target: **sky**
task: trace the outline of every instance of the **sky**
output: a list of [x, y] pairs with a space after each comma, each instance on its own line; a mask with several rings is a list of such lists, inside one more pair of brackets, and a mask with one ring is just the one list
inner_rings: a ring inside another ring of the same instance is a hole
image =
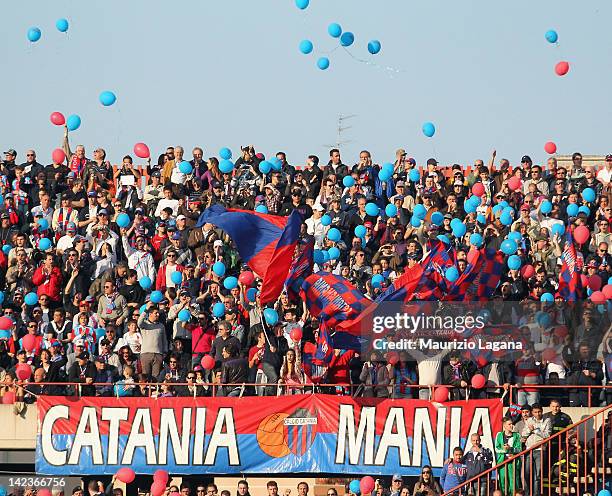
[[[537, 162], [545, 162], [544, 142], [555, 141], [559, 153], [611, 154], [612, 74], [610, 24], [612, 1], [518, 0], [507, 2], [484, 0], [311, 0], [307, 10], [298, 10], [293, 0], [22, 0], [3, 3], [1, 145], [19, 151], [18, 161], [24, 161], [26, 148], [35, 148], [40, 161], [49, 164], [52, 150], [61, 144], [63, 129], [49, 123], [52, 111], [81, 115], [82, 127], [70, 134], [72, 144], [84, 143], [89, 157], [94, 147], [103, 146], [115, 164], [140, 141], [148, 144], [155, 159], [169, 145], [183, 145], [189, 154], [193, 146], [202, 146], [206, 158], [227, 145], [237, 158], [240, 145], [252, 144], [267, 156], [283, 149], [291, 164], [300, 165], [311, 152], [327, 161], [330, 144], [336, 143], [338, 115], [356, 115], [344, 122], [342, 153], [344, 163], [356, 163], [360, 149], [370, 149], [375, 163], [394, 161], [396, 148], [404, 148], [422, 164], [432, 155], [443, 163], [471, 164], [477, 158], [488, 159], [492, 150], [516, 163], [527, 153]], [[345, 50], [326, 32], [332, 21], [355, 34], [355, 43]], [[118, 95], [116, 104], [103, 108], [97, 96], [106, 89]], [[570, 72], [562, 78], [554, 74], [554, 65], [561, 60], [570, 61]], [[31, 25], [42, 29], [42, 39], [33, 45], [25, 36]], [[379, 55], [371, 56], [366, 47], [370, 39], [379, 39], [383, 47]], [[426, 120], [436, 124], [435, 137], [427, 139], [420, 130]], [[297, 49], [302, 39], [310, 39], [316, 49], [308, 56]], [[64, 17], [71, 22], [67, 34], [56, 31], [55, 20]], [[551, 28], [559, 33], [558, 45], [548, 44], [543, 34]], [[319, 56], [330, 57], [330, 69], [321, 72], [315, 64]]]

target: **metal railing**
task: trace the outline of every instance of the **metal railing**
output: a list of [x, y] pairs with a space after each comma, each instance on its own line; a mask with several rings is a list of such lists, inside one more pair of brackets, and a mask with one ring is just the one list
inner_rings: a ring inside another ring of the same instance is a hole
[[465, 496], [470, 495], [487, 496], [499, 489], [504, 496], [513, 496], [518, 489], [522, 488], [529, 495], [575, 494], [581, 496], [592, 494], [596, 495], [603, 488], [609, 489], [612, 478], [612, 445], [610, 437], [612, 433], [612, 405], [607, 405], [561, 431], [508, 458], [500, 463], [444, 493], [443, 496], [458, 495]]

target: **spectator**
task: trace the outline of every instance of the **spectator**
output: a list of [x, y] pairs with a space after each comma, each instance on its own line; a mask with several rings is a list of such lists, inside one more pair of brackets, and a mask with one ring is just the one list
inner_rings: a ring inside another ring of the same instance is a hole
[[440, 496], [443, 491], [439, 484], [433, 476], [433, 471], [431, 465], [425, 465], [422, 469], [419, 478], [416, 483], [413, 490], [412, 496]]
[[[521, 452], [521, 438], [519, 433], [515, 432], [511, 418], [504, 418], [502, 422], [503, 426], [502, 431], [496, 434], [495, 441], [495, 449], [497, 466]], [[498, 474], [499, 484], [504, 496], [510, 496], [519, 485], [518, 475], [521, 468], [520, 460], [516, 459], [498, 468]]]
[[232, 397], [241, 395], [248, 377], [248, 369], [246, 359], [238, 356], [238, 347], [233, 343], [226, 343], [223, 349], [222, 354], [223, 358], [221, 374], [221, 384], [228, 384], [223, 391], [224, 396]]
[[[470, 441], [472, 445], [470, 449], [463, 458], [463, 462], [466, 466], [467, 470], [466, 476], [466, 480], [470, 480], [487, 471], [492, 467], [494, 459], [493, 454], [490, 449], [482, 446], [480, 435], [475, 433], [470, 436]], [[470, 483], [469, 494], [476, 496], [484, 496], [488, 494], [489, 488], [489, 482], [490, 478], [484, 476]]]
[[[525, 448], [529, 449], [547, 439], [551, 433], [551, 423], [549, 418], [544, 418], [542, 406], [536, 403], [531, 406], [531, 410], [532, 416], [525, 421], [525, 425], [520, 435], [526, 439]], [[531, 450], [528, 460], [525, 461], [525, 482], [529, 490], [529, 494], [533, 496], [538, 496], [541, 494], [542, 474], [542, 456], [543, 448], [542, 447]]]
[[[570, 363], [570, 371], [568, 379], [568, 385], [592, 386], [601, 385], [604, 377], [603, 372], [602, 363], [591, 356], [591, 350], [588, 344], [583, 342], [579, 346], [577, 360]], [[592, 398], [599, 394], [598, 390], [592, 391], [584, 387], [582, 388], [570, 388], [569, 394], [570, 400], [570, 406], [579, 407], [585, 407], [592, 405], [590, 397]]]
[[96, 391], [93, 385], [97, 376], [96, 366], [90, 361], [90, 355], [87, 351], [82, 351], [77, 355], [75, 356], [76, 360], [71, 366], [68, 373], [68, 378], [69, 382], [83, 384], [80, 388], [80, 394], [83, 396], [96, 396]]
[[394, 474], [391, 481], [390, 496], [399, 496], [403, 483], [403, 479], [401, 475], [402, 474]]
[[160, 313], [160, 309], [151, 303], [147, 303], [146, 311], [139, 316], [138, 324], [142, 334], [142, 343], [140, 359], [143, 373], [147, 375], [159, 376], [163, 363], [163, 358], [167, 350], [167, 345], [165, 329], [163, 324], [159, 321]]
[[360, 375], [360, 379], [363, 384], [363, 397], [375, 397], [384, 398], [388, 397], [389, 393], [388, 387], [390, 382], [389, 372], [379, 352], [372, 352], [370, 356], [370, 361], [364, 363], [362, 371]]
[[302, 394], [304, 391], [303, 386], [306, 382], [306, 377], [301, 365], [301, 355], [298, 350], [293, 349], [289, 349], [284, 357], [283, 364], [280, 371], [278, 385], [279, 383], [279, 394], [282, 393], [287, 395], [296, 394]]
[[474, 372], [470, 370], [470, 363], [466, 362], [461, 362], [459, 354], [455, 352], [451, 352], [449, 359], [450, 358], [449, 364], [444, 367], [443, 374], [443, 383], [454, 386], [450, 393], [453, 400], [466, 399], [467, 390]]
[[245, 480], [240, 480], [237, 485], [237, 491], [236, 496], [251, 496], [249, 490], [249, 485], [247, 481]]
[[455, 447], [453, 450], [453, 455], [452, 459], [444, 464], [440, 478], [442, 488], [445, 493], [455, 495], [460, 494], [457, 492], [449, 492], [466, 481], [467, 468], [464, 462], [462, 461], [463, 457], [463, 450], [459, 447]]

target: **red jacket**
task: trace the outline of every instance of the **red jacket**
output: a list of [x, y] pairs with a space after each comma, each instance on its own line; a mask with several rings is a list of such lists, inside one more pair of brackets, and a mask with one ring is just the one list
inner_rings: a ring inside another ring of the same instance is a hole
[[[161, 265], [157, 272], [156, 281], [156, 290], [164, 292], [166, 289], [166, 271], [167, 265]], [[185, 268], [185, 267], [181, 265], [177, 265], [175, 268], [176, 271], [183, 273]]]
[[330, 362], [327, 374], [327, 382], [330, 384], [350, 384], [350, 377], [349, 362], [355, 355], [355, 351], [349, 349], [337, 357], [334, 349], [334, 354]]
[[43, 273], [43, 266], [39, 266], [35, 271], [32, 277], [32, 281], [35, 286], [37, 286], [37, 293], [39, 297], [45, 295], [56, 302], [61, 302], [62, 281], [62, 277], [60, 269], [56, 267], [53, 267], [50, 275], [46, 276]]

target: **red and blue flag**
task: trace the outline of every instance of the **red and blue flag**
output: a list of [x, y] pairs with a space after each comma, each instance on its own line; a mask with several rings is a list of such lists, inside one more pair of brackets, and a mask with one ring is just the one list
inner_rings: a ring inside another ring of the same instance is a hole
[[298, 301], [300, 297], [300, 291], [305, 278], [312, 274], [314, 262], [314, 237], [310, 236], [298, 243], [298, 248], [294, 259], [290, 268], [288, 276], [285, 285], [289, 299], [292, 301]]
[[566, 231], [566, 239], [564, 248], [561, 256], [562, 262], [559, 284], [559, 294], [567, 301], [576, 301], [582, 297], [582, 283], [578, 267], [576, 249], [573, 240], [571, 231], [568, 227]]

